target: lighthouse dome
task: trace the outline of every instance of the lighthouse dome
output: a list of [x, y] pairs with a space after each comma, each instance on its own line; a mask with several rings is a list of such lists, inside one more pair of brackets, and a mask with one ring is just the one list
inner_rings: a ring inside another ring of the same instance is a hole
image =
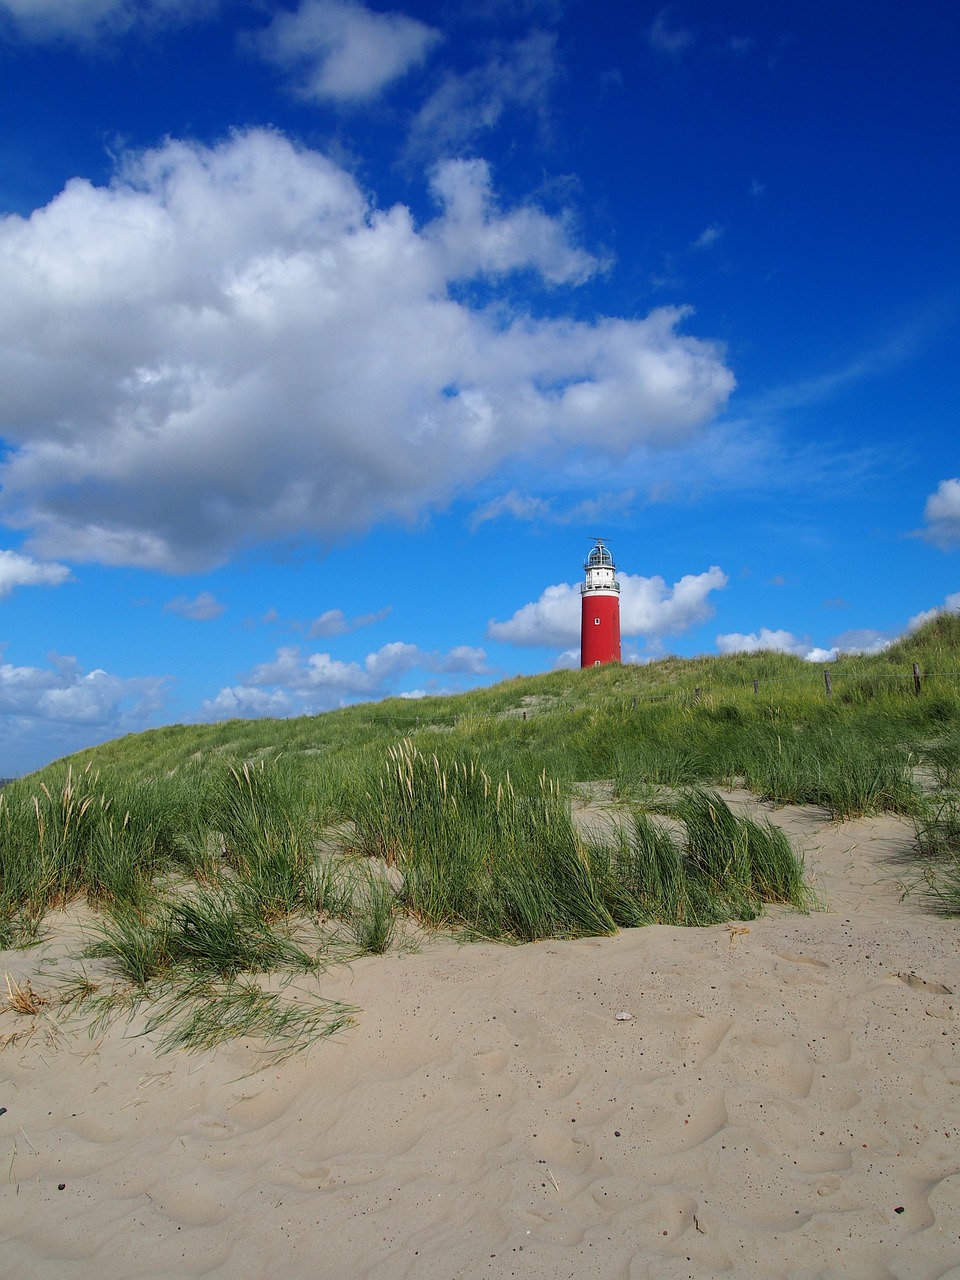
[[603, 544], [599, 544], [590, 551], [585, 568], [613, 568], [614, 564], [612, 556], [609, 550]]

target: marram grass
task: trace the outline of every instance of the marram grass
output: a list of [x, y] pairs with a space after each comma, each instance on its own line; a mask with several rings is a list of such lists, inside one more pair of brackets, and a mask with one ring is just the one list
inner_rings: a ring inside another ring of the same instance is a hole
[[777, 828], [735, 816], [717, 794], [693, 789], [682, 798], [675, 810], [686, 832], [683, 849], [639, 812], [634, 815], [632, 837], [621, 829], [615, 849], [582, 840], [556, 785], [542, 775], [536, 790], [520, 793], [508, 777], [495, 780], [475, 762], [444, 762], [407, 741], [391, 750], [384, 773], [357, 820], [358, 848], [396, 866], [404, 879], [401, 897], [406, 909], [426, 924], [460, 928], [478, 936], [526, 941], [549, 937], [613, 933], [619, 926], [649, 923], [699, 924], [734, 918], [753, 918], [769, 901], [804, 908], [811, 902], [800, 861]]
[[[742, 786], [775, 803], [815, 804], [837, 819], [888, 810], [914, 817], [922, 878], [942, 909], [959, 910], [957, 789], [960, 784], [960, 617], [944, 615], [880, 655], [838, 658], [831, 666], [832, 696], [828, 698], [822, 669], [781, 654], [738, 655], [547, 673], [448, 698], [396, 699], [301, 719], [168, 727], [91, 749], [0, 790], [0, 948], [29, 944], [41, 936], [47, 911], [85, 898], [102, 921], [91, 944], [133, 1002], [198, 982], [221, 984], [239, 1004], [257, 1001], [232, 989], [266, 970], [294, 973], [347, 950], [377, 952], [396, 945], [406, 922], [513, 941], [597, 933], [652, 922], [693, 925], [754, 914], [770, 902], [809, 905], [800, 861], [776, 827], [739, 818], [717, 798], [717, 787]], [[613, 779], [622, 819], [619, 829], [603, 840], [585, 840], [570, 819], [572, 784]], [[664, 787], [681, 794], [667, 825], [649, 816]], [[914, 694], [912, 662], [922, 670], [922, 696]]]

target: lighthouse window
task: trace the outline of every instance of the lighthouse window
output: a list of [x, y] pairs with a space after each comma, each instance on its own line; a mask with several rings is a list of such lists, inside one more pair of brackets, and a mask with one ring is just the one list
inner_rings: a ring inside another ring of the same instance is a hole
[[601, 621], [599, 617], [595, 617], [594, 621], [595, 625], [600, 625], [600, 621]]

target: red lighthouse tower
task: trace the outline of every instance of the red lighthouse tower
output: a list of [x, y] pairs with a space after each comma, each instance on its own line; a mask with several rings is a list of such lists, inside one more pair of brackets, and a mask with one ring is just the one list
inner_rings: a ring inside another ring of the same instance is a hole
[[601, 538], [595, 538], [596, 544], [590, 552], [584, 565], [585, 579], [580, 588], [582, 599], [581, 632], [581, 668], [621, 661], [619, 602], [620, 585], [616, 578], [616, 568], [611, 554]]

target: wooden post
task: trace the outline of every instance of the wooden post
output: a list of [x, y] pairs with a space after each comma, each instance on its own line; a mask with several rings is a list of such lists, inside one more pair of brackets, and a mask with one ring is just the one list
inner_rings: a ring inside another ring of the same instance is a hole
[[832, 694], [832, 683], [829, 668], [825, 667], [824, 670], [824, 676], [826, 695], [829, 698]]
[[921, 678], [919, 664], [915, 662], [913, 664], [913, 679], [915, 696], [920, 696], [921, 692]]
[[701, 699], [701, 688], [697, 687], [694, 692], [694, 697], [695, 703], [699, 704]]
[[759, 681], [754, 679], [753, 686], [755, 696], [759, 696]]
[[637, 708], [637, 697], [635, 694], [633, 697], [633, 710], [635, 711]]

